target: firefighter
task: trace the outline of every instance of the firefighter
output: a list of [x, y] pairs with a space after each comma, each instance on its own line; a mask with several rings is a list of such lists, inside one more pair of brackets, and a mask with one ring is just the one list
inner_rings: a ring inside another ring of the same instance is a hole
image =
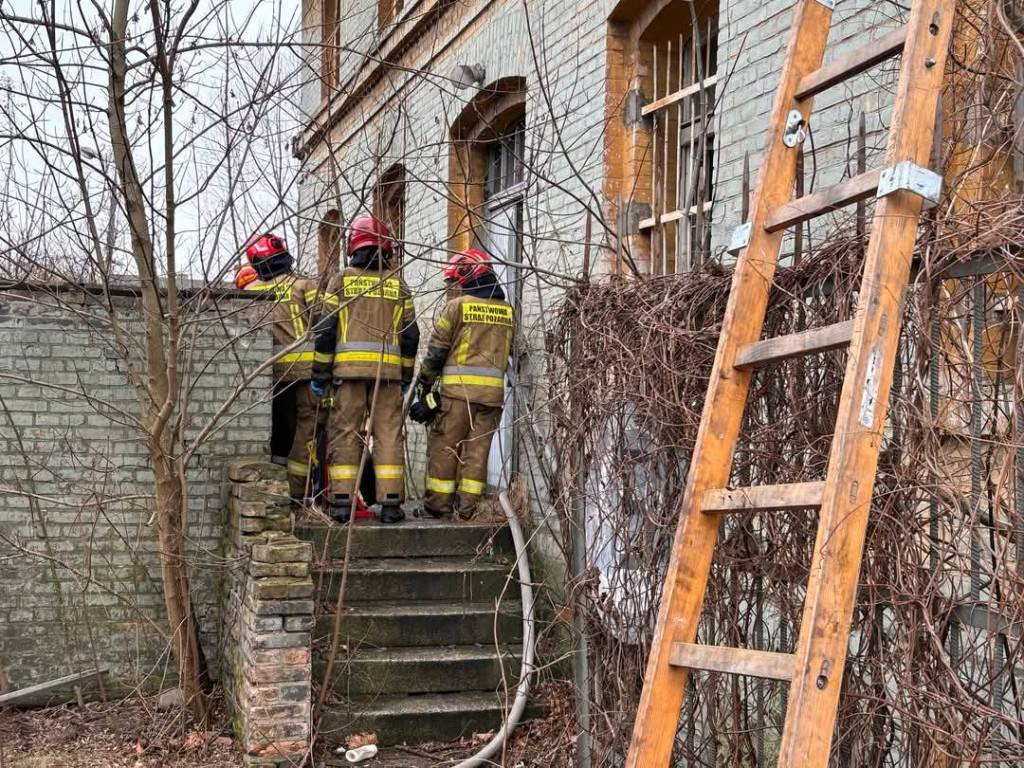
[[[425, 510], [435, 517], [450, 516], [457, 491], [460, 517], [470, 520], [486, 486], [488, 458], [493, 435], [499, 425], [505, 396], [504, 378], [515, 330], [513, 308], [507, 301], [487, 255], [479, 250], [472, 249], [450, 257], [443, 275], [451, 297], [441, 312], [429, 341], [415, 389], [415, 399], [409, 416], [418, 423], [431, 424], [428, 438]], [[439, 396], [434, 390], [439, 382]]]
[[271, 461], [287, 467], [290, 498], [293, 506], [302, 506], [309, 494], [310, 465], [315, 461], [315, 433], [320, 401], [309, 389], [313, 359], [312, 338], [306, 334], [311, 324], [317, 291], [315, 283], [294, 275], [292, 257], [283, 238], [270, 233], [251, 237], [245, 246], [249, 267], [243, 266], [236, 276], [236, 286], [248, 291], [272, 293], [274, 302], [272, 316], [273, 350], [275, 356], [305, 336], [307, 340], [301, 345], [286, 352], [274, 361], [271, 445]]
[[382, 523], [396, 523], [404, 519], [403, 505], [405, 485], [404, 470], [403, 397], [411, 381], [419, 340], [412, 295], [392, 264], [395, 245], [386, 226], [374, 216], [362, 215], [353, 220], [348, 235], [348, 266], [331, 280], [324, 298], [326, 313], [317, 327], [312, 387], [318, 393], [333, 385], [333, 407], [328, 426], [328, 468], [331, 485], [330, 516], [339, 523], [349, 522], [355, 497], [355, 482], [362, 453], [360, 431], [371, 413], [377, 499]]

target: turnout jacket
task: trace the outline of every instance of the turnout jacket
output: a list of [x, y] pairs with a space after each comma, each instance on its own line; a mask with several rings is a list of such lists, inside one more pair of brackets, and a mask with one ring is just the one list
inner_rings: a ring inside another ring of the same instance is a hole
[[323, 301], [325, 313], [317, 327], [313, 372], [313, 378], [318, 380], [375, 379], [380, 365], [381, 381], [411, 382], [419, 341], [419, 330], [415, 317], [415, 306], [411, 293], [401, 278], [374, 258], [364, 266], [353, 265], [345, 268], [329, 282]]
[[[317, 295], [316, 285], [313, 281], [290, 274], [283, 274], [267, 279], [259, 279], [245, 287], [246, 291], [273, 295], [272, 325], [273, 351], [275, 355], [308, 333], [314, 324], [314, 311]], [[310, 380], [314, 354], [312, 337], [307, 337], [303, 344], [288, 352], [273, 363], [273, 378], [280, 381]]]
[[430, 387], [439, 377], [441, 395], [487, 406], [501, 406], [504, 402], [504, 377], [512, 346], [515, 329], [514, 312], [493, 275], [488, 274], [464, 286], [462, 294], [450, 300], [441, 311], [429, 340], [421, 371], [422, 380]]

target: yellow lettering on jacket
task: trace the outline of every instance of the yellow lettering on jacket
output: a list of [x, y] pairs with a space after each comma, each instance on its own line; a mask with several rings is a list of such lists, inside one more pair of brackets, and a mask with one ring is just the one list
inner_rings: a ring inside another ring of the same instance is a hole
[[292, 293], [292, 282], [288, 282], [253, 284], [245, 289], [252, 292], [267, 293], [273, 293], [276, 302], [283, 303], [290, 302]]
[[364, 276], [344, 276], [344, 297], [349, 298], [357, 297], [380, 298], [397, 301], [400, 297], [400, 285], [398, 279], [388, 279], [382, 280], [376, 277]]
[[290, 283], [277, 283], [275, 287], [276, 301], [283, 303], [289, 303], [292, 299], [292, 284]]
[[462, 323], [471, 323], [506, 326], [513, 326], [513, 311], [511, 306], [506, 305], [469, 302], [462, 304]]

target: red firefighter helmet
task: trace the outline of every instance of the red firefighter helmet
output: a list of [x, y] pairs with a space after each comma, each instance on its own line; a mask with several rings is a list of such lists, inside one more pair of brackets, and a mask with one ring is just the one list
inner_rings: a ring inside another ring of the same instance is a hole
[[482, 251], [475, 249], [471, 249], [455, 254], [450, 257], [443, 271], [443, 276], [446, 282], [456, 282], [461, 285], [472, 279], [478, 278], [492, 269], [489, 256]]
[[259, 235], [254, 235], [245, 244], [245, 252], [250, 264], [265, 260], [277, 255], [288, 253], [287, 245], [283, 237], [272, 233], [266, 233]]
[[247, 264], [241, 266], [237, 271], [235, 277], [235, 287], [239, 289], [243, 289], [250, 284], [258, 279], [258, 274], [255, 268]]
[[387, 226], [375, 216], [364, 214], [355, 218], [350, 225], [348, 240], [348, 251], [349, 255], [361, 248], [372, 246], [378, 247], [390, 255], [393, 251], [394, 246], [391, 234]]

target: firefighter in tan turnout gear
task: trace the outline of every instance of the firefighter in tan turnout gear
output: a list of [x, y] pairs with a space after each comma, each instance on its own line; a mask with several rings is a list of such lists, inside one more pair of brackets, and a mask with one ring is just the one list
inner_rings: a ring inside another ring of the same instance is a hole
[[328, 427], [329, 456], [328, 463], [332, 496], [329, 514], [338, 522], [348, 522], [355, 499], [355, 483], [363, 449], [360, 431], [372, 411], [371, 431], [381, 523], [396, 523], [404, 518], [404, 431], [403, 396], [411, 381], [419, 342], [413, 298], [391, 263], [395, 245], [386, 226], [372, 215], [357, 216], [350, 228], [348, 242], [348, 266], [331, 280], [324, 298], [325, 315], [317, 327], [312, 389], [321, 393], [333, 383], [333, 408]]
[[[480, 251], [472, 249], [451, 257], [443, 273], [447, 286], [458, 290], [442, 311], [431, 336], [416, 387], [416, 399], [409, 416], [420, 423], [431, 423], [428, 441], [425, 510], [435, 517], [450, 515], [457, 492], [459, 499], [459, 515], [470, 519], [486, 487], [488, 457], [493, 435], [499, 424], [505, 397], [504, 378], [515, 330], [513, 308], [506, 300], [487, 255]], [[439, 397], [434, 390], [439, 382]]]
[[[272, 428], [270, 445], [272, 462], [287, 466], [290, 498], [294, 506], [301, 505], [310, 494], [310, 468], [315, 459], [315, 435], [320, 400], [309, 388], [314, 353], [312, 340], [309, 336], [301, 346], [289, 350], [273, 362], [273, 379]], [[272, 315], [273, 352], [275, 356], [306, 335], [312, 324], [317, 291], [315, 282], [296, 276], [293, 272], [293, 259], [283, 238], [273, 233], [253, 236], [244, 247], [250, 266], [241, 268], [236, 276], [236, 286], [247, 291], [272, 294], [274, 300]]]

